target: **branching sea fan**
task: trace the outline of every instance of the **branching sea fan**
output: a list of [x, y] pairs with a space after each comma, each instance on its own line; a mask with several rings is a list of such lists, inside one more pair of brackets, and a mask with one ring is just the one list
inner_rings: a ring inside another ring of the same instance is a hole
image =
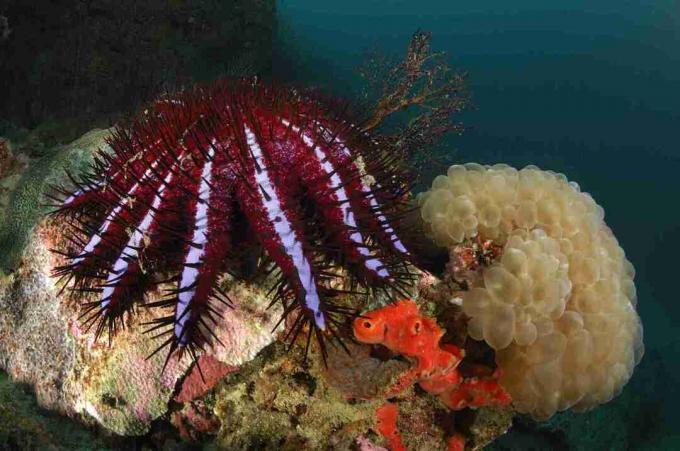
[[[118, 127], [109, 140], [110, 150], [99, 151], [90, 173], [72, 179], [73, 187], [59, 189], [57, 215], [66, 219], [68, 245], [56, 251], [66, 258], [66, 263], [53, 271], [73, 291], [96, 293], [96, 300], [85, 303], [83, 316], [86, 326], [94, 326], [98, 338], [103, 332], [114, 334], [139, 302], [162, 281], [176, 286], [164, 299], [144, 306], [173, 308], [173, 312], [152, 324], [150, 330], [167, 337], [158, 349], [188, 351], [193, 357], [212, 336], [211, 324], [230, 319], [218, 313], [213, 302], [238, 303], [219, 288], [218, 279], [225, 273], [237, 274], [247, 256], [262, 255], [260, 269], [281, 273], [272, 293], [272, 304], [282, 302], [285, 317], [293, 313], [289, 335], [294, 339], [308, 326], [307, 341], [315, 334], [324, 352], [323, 336], [335, 335], [349, 309], [332, 302], [343, 286], [399, 291], [410, 276], [406, 264], [410, 256], [397, 233], [400, 215], [404, 212], [408, 178], [400, 166], [400, 158], [384, 150], [335, 108], [307, 93], [250, 82], [221, 81], [157, 100], [133, 123]], [[333, 283], [340, 273], [350, 281], [349, 285]]]

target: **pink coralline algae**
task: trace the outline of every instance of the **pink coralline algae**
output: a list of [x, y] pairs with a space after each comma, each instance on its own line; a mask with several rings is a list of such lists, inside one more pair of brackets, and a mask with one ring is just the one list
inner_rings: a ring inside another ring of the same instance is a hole
[[199, 398], [204, 395], [214, 387], [217, 382], [227, 375], [237, 370], [237, 367], [224, 364], [210, 355], [201, 355], [198, 360], [198, 365], [193, 366], [189, 373], [182, 382], [179, 391], [174, 398], [175, 401], [185, 403]]
[[209, 341], [218, 339], [211, 325], [220, 319], [215, 301], [232, 306], [239, 299], [230, 299], [219, 285], [222, 274], [242, 275], [245, 261], [262, 253], [258, 268], [281, 274], [273, 290], [272, 303], [283, 303], [283, 318], [294, 312], [289, 335], [294, 338], [307, 329], [323, 346], [323, 336], [336, 335], [341, 316], [352, 310], [335, 304], [332, 298], [341, 291], [336, 281], [341, 268], [352, 286], [397, 291], [410, 275], [404, 263], [411, 258], [397, 233], [408, 187], [397, 156], [385, 151], [342, 114], [302, 91], [264, 86], [259, 83], [222, 81], [158, 100], [130, 126], [117, 128], [109, 142], [112, 152], [100, 152], [90, 174], [73, 179], [74, 188], [60, 190], [57, 214], [67, 219], [69, 246], [58, 250], [68, 261], [53, 272], [76, 291], [96, 293], [97, 299], [84, 305], [85, 325], [94, 325], [97, 337], [107, 330], [111, 336], [123, 323], [125, 315], [161, 282], [175, 284], [168, 297], [145, 306], [174, 308], [173, 313], [154, 322], [150, 330], [166, 338], [161, 347], [188, 352], [193, 356]]

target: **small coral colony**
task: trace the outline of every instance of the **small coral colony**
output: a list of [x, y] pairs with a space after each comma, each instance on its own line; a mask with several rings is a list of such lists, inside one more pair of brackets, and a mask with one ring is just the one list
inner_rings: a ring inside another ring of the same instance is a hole
[[[73, 291], [86, 292], [83, 319], [100, 334], [114, 335], [138, 304], [172, 311], [149, 325], [172, 355], [187, 352], [193, 357], [213, 339], [210, 325], [230, 318], [217, 304], [235, 305], [239, 299], [230, 299], [220, 285], [223, 274], [247, 278], [256, 272], [276, 275], [270, 302], [283, 304], [282, 327], [290, 340], [305, 336], [307, 350], [313, 336], [324, 359], [329, 337], [335, 345], [347, 339], [386, 347], [412, 361], [414, 366], [387, 390], [394, 395], [417, 383], [452, 410], [507, 405], [541, 419], [571, 407], [583, 410], [611, 399], [625, 384], [642, 354], [641, 327], [634, 306], [633, 270], [604, 221], [602, 209], [563, 176], [529, 167], [520, 171], [506, 166], [456, 165], [433, 182], [432, 189], [413, 202], [403, 158], [360, 129], [341, 109], [307, 92], [249, 82], [220, 82], [157, 100], [130, 125], [118, 127], [109, 141], [110, 149], [99, 152], [90, 174], [73, 178], [73, 186], [61, 191], [57, 213], [70, 224], [60, 253], [65, 263], [54, 270]], [[469, 335], [495, 351], [496, 367], [473, 368], [463, 377], [458, 369], [466, 351], [450, 343], [440, 343], [445, 330], [407, 298], [424, 258], [417, 245], [431, 239], [450, 252], [450, 262], [438, 277], [457, 288]], [[396, 425], [398, 409], [390, 402], [378, 410], [379, 429], [393, 449], [404, 449]], [[391, 300], [388, 306], [366, 313], [346, 301], [360, 291]], [[424, 231], [407, 230], [405, 218], [417, 202]], [[145, 303], [145, 297], [160, 285], [173, 287], [165, 298]], [[454, 434], [448, 448], [460, 450], [465, 440]], [[256, 271], [246, 266], [255, 254]]]

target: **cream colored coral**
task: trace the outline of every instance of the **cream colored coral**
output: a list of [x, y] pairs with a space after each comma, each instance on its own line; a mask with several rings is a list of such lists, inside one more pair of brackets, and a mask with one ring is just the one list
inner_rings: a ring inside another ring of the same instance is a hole
[[547, 324], [561, 317], [565, 310], [572, 286], [569, 277], [569, 266], [567, 257], [560, 249], [559, 243], [546, 235], [542, 229], [536, 229], [530, 232], [516, 231], [509, 239], [504, 249], [501, 260], [484, 271], [482, 283], [465, 294], [463, 305], [464, 312], [471, 317], [468, 326], [469, 335], [478, 340], [484, 339], [495, 349], [506, 349], [513, 341], [520, 345], [529, 345], [535, 341], [539, 331], [549, 328]]
[[463, 298], [463, 310], [469, 316], [468, 331], [473, 338], [483, 339], [496, 350], [497, 362], [503, 371], [501, 382], [513, 397], [516, 409], [539, 418], [548, 418], [558, 410], [584, 410], [608, 401], [620, 391], [630, 377], [643, 352], [641, 323], [634, 307], [636, 302], [633, 268], [604, 220], [604, 212], [588, 193], [581, 193], [577, 184], [568, 182], [564, 175], [529, 167], [519, 171], [506, 165], [486, 166], [469, 164], [450, 168], [447, 175], [436, 178], [430, 191], [419, 197], [421, 212], [427, 228], [437, 243], [450, 247], [476, 235], [504, 245], [502, 257], [487, 268]]

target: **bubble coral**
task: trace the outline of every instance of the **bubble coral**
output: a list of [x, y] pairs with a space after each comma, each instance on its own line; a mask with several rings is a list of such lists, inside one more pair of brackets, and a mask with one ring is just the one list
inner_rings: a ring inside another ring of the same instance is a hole
[[559, 410], [571, 409], [583, 411], [610, 400], [620, 392], [643, 355], [642, 326], [635, 309], [636, 296], [633, 267], [604, 220], [604, 211], [588, 193], [581, 192], [578, 184], [568, 181], [564, 175], [530, 166], [520, 170], [504, 165], [484, 166], [476, 164], [453, 165], [446, 176], [440, 175], [433, 182], [431, 190], [418, 197], [426, 230], [439, 245], [453, 247], [474, 236], [503, 246], [502, 255], [491, 264], [480, 268], [481, 274], [464, 294], [462, 308], [469, 317], [468, 332], [472, 338], [485, 340], [496, 352], [496, 360], [503, 372], [501, 383], [512, 397], [517, 410], [540, 419], [548, 418]]

